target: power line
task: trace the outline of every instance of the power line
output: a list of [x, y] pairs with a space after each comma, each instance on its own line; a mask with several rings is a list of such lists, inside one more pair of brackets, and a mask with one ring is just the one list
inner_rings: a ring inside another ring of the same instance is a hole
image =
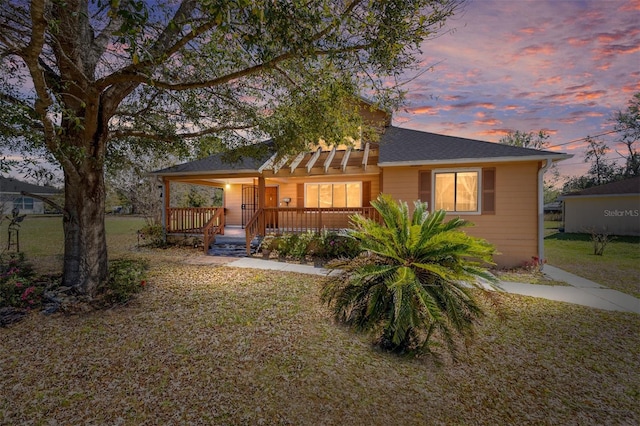
[[617, 131], [616, 130], [613, 130], [599, 134], [597, 134], [592, 136], [588, 136], [572, 140], [568, 142], [563, 143], [549, 146], [544, 148], [546, 149], [563, 146], [571, 144], [577, 142], [586, 140], [590, 138], [602, 136], [607, 135], [613, 133], [617, 133]]

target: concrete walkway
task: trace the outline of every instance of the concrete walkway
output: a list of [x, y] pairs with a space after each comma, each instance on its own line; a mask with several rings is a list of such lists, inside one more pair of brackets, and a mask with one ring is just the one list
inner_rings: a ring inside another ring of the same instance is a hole
[[[565, 282], [570, 286], [553, 286], [500, 281], [499, 287], [506, 292], [511, 293], [582, 305], [605, 310], [640, 313], [640, 299], [603, 286], [552, 266], [545, 264], [543, 272], [553, 280]], [[329, 269], [315, 267], [311, 265], [296, 264], [253, 258], [240, 258], [226, 264], [229, 266], [243, 268], [262, 269], [325, 276], [331, 273]]]

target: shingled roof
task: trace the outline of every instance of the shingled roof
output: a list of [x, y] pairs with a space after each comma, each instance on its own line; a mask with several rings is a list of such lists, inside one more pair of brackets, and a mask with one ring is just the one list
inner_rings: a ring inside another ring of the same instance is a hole
[[601, 185], [563, 195], [563, 197], [580, 196], [610, 195], [640, 194], [640, 177], [631, 178]]
[[450, 136], [390, 126], [381, 138], [378, 165], [383, 166], [406, 165], [418, 165], [451, 162], [459, 163], [485, 161], [511, 161], [548, 158], [553, 159], [561, 159], [571, 157], [566, 154], [511, 146], [502, 144]]
[[155, 174], [190, 173], [225, 171], [226, 172], [230, 171], [239, 172], [254, 172], [264, 163], [269, 159], [270, 154], [262, 158], [242, 157], [236, 162], [232, 162], [226, 161], [224, 154], [215, 154], [205, 158], [173, 166], [152, 172]]
[[42, 195], [47, 195], [56, 194], [61, 191], [53, 187], [45, 186], [41, 186], [25, 182], [12, 178], [0, 177], [0, 193], [20, 194], [22, 191], [35, 194]]
[[[424, 165], [442, 163], [460, 163], [539, 160], [546, 159], [558, 160], [572, 157], [568, 154], [510, 146], [502, 144], [449, 136], [389, 126], [381, 137], [379, 144], [378, 166]], [[262, 158], [241, 157], [237, 163], [226, 162], [223, 154], [215, 154], [206, 158], [174, 166], [152, 172], [158, 175], [172, 174], [227, 173], [248, 173], [255, 172], [269, 160], [270, 154]]]

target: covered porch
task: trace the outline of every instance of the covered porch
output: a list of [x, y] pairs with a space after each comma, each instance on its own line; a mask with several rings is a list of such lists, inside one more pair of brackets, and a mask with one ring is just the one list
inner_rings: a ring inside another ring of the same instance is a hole
[[[356, 213], [377, 220], [377, 212], [370, 204], [370, 200], [378, 195], [381, 189], [381, 174], [377, 164], [377, 148], [366, 144], [358, 149], [351, 148], [324, 150], [320, 149], [293, 157], [285, 157], [278, 159], [275, 155], [262, 160], [245, 159], [233, 166], [223, 164], [215, 157], [174, 167], [157, 173], [162, 180], [164, 202], [163, 223], [166, 235], [186, 235], [202, 237], [206, 252], [217, 235], [224, 235], [226, 226], [243, 229], [247, 251], [251, 250], [250, 243], [257, 237], [273, 234], [314, 232], [344, 229], [350, 227], [350, 217]], [[223, 195], [223, 207], [177, 207], [171, 203], [171, 186], [173, 182], [221, 188]]]

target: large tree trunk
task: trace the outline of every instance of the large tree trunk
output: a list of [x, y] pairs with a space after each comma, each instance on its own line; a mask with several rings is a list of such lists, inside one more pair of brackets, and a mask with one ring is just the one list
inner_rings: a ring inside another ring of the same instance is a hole
[[104, 220], [105, 189], [104, 184], [103, 170], [99, 167], [85, 167], [79, 173], [77, 170], [72, 173], [65, 171], [64, 262], [63, 285], [72, 287], [77, 293], [91, 297], [95, 296], [101, 285], [105, 283], [108, 274], [107, 251]]

